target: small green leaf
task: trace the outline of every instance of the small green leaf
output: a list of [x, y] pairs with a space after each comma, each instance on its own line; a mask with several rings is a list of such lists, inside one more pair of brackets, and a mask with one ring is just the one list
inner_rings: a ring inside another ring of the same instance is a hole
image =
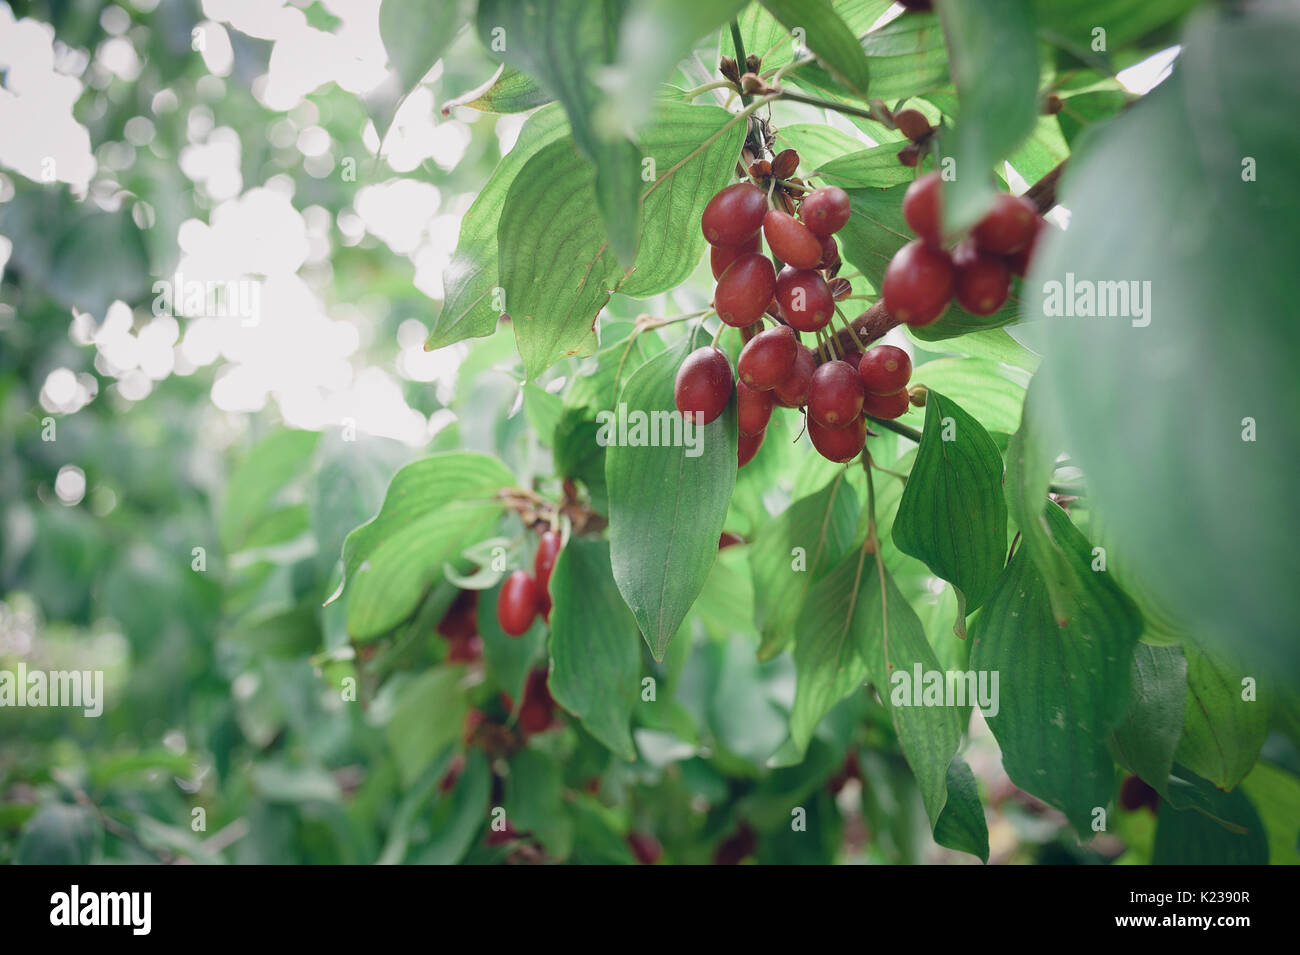
[[1124, 721], [1114, 729], [1114, 742], [1120, 761], [1158, 791], [1165, 792], [1183, 728], [1185, 703], [1187, 694], [1187, 661], [1178, 647], [1158, 647], [1140, 643], [1135, 647], [1129, 709]]
[[255, 447], [233, 472], [226, 487], [219, 526], [222, 545], [228, 553], [236, 551], [245, 545], [246, 540], [266, 518], [278, 493], [304, 473], [320, 438], [319, 432], [283, 429], [275, 431]]
[[902, 184], [909, 184], [915, 177], [914, 171], [900, 163], [897, 156], [898, 147], [887, 144], [842, 155], [817, 167], [816, 174], [828, 184], [846, 189], [886, 188]]
[[1248, 774], [1255, 763], [1268, 732], [1268, 705], [1257, 698], [1244, 699], [1242, 667], [1228, 660], [1215, 658], [1193, 645], [1185, 644], [1187, 690], [1185, 723], [1177, 751], [1177, 761], [1223, 790], [1231, 790]]
[[487, 821], [492, 778], [487, 758], [480, 749], [473, 749], [465, 754], [465, 764], [453, 789], [434, 804], [431, 823], [434, 838], [415, 855], [414, 862], [419, 865], [452, 865], [461, 861]]
[[552, 98], [531, 77], [503, 63], [490, 79], [480, 86], [443, 104], [441, 110], [442, 116], [448, 116], [453, 108], [461, 107], [474, 109], [484, 113], [506, 114], [524, 112], [550, 102]]
[[510, 771], [506, 786], [506, 819], [519, 834], [533, 834], [556, 860], [564, 860], [572, 850], [574, 838], [574, 821], [565, 809], [564, 786], [559, 763], [553, 758], [533, 748], [519, 750], [510, 761]]
[[987, 864], [989, 856], [989, 841], [987, 825], [973, 772], [962, 756], [954, 756], [947, 774], [948, 799], [934, 828], [934, 840], [941, 845], [974, 855]]
[[412, 785], [444, 749], [460, 740], [464, 719], [469, 706], [464, 685], [465, 670], [464, 666], [444, 666], [430, 669], [400, 687], [387, 730], [387, 738], [404, 786]]
[[870, 64], [857, 37], [828, 0], [760, 0], [775, 18], [791, 30], [801, 29], [807, 46], [832, 73], [839, 82], [858, 98], [863, 99], [868, 95], [870, 76]]
[[477, 612], [478, 631], [483, 642], [483, 653], [487, 677], [493, 686], [507, 693], [513, 701], [522, 702], [526, 679], [535, 662], [544, 657], [547, 637], [547, 626], [539, 617], [526, 632], [516, 639], [501, 631], [496, 610], [502, 584], [497, 585], [480, 593]]
[[[397, 72], [403, 100], [416, 87], [452, 43], [462, 25], [467, 22], [469, 7], [467, 0], [449, 0], [431, 5], [423, 0], [383, 0], [379, 12], [379, 31], [392, 68]], [[389, 103], [384, 103], [374, 116], [376, 131], [382, 144], [402, 100]]]

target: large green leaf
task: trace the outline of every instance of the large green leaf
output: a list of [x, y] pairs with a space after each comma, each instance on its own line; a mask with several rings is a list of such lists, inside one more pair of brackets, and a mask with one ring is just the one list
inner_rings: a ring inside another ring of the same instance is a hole
[[[1105, 57], [1158, 27], [1185, 14], [1196, 5], [1197, 0], [1032, 0], [1040, 36], [1080, 55]], [[1105, 45], [1100, 51], [1096, 45], [1103, 38]], [[1096, 30], [1105, 31], [1101, 37]]]
[[989, 431], [1011, 434], [1019, 428], [1026, 385], [1029, 376], [990, 360], [975, 358], [941, 358], [916, 366], [910, 382], [922, 384], [955, 401]]
[[842, 155], [818, 166], [815, 173], [828, 184], [851, 190], [874, 188], [881, 189], [912, 182], [915, 171], [900, 163], [897, 156], [898, 150], [895, 146], [886, 144]]
[[435, 803], [431, 816], [433, 839], [423, 847], [412, 861], [420, 865], [449, 865], [459, 863], [487, 821], [492, 778], [487, 758], [481, 750], [475, 749], [465, 753], [465, 764], [452, 791]]
[[870, 76], [869, 62], [855, 33], [844, 21], [829, 0], [760, 0], [774, 17], [791, 30], [801, 29], [807, 46], [849, 92], [861, 99], [868, 95]]
[[228, 553], [245, 546], [246, 539], [271, 512], [276, 495], [306, 472], [320, 437], [318, 431], [276, 430], [253, 448], [232, 473], [226, 487], [219, 525], [222, 544]]
[[459, 740], [468, 705], [464, 682], [465, 670], [463, 666], [434, 667], [400, 687], [387, 729], [387, 737], [403, 784], [409, 786], [417, 780], [433, 760], [446, 748]]
[[[736, 421], [734, 396], [723, 415], [693, 433], [697, 446], [632, 446], [628, 443], [611, 443], [606, 452], [606, 478], [610, 501], [611, 559], [615, 581], [656, 659], [660, 658], [701, 590], [715, 557], [736, 473]], [[686, 354], [685, 342], [653, 358], [634, 373], [625, 386], [620, 402], [630, 414], [647, 415], [643, 433], [668, 429], [676, 414], [673, 395], [676, 371]]]
[[1259, 697], [1257, 686], [1250, 699], [1244, 699], [1243, 670], [1229, 660], [1215, 658], [1189, 643], [1184, 648], [1186, 656], [1186, 717], [1177, 751], [1177, 761], [1224, 791], [1232, 789], [1249, 773], [1255, 763], [1268, 732], [1268, 705]]
[[1269, 845], [1269, 863], [1275, 864], [1300, 865], [1300, 813], [1296, 812], [1300, 804], [1300, 777], [1261, 760], [1241, 783], [1241, 788], [1253, 804], [1265, 824]]
[[102, 839], [102, 831], [98, 821], [90, 810], [84, 807], [54, 802], [44, 804], [28, 819], [17, 841], [15, 862], [24, 865], [86, 865], [91, 862], [97, 846]]
[[565, 809], [564, 786], [560, 765], [554, 758], [534, 748], [525, 748], [514, 755], [510, 762], [505, 805], [507, 820], [518, 833], [535, 835], [553, 858], [563, 861], [573, 848], [574, 822]]
[[908, 13], [867, 34], [863, 39], [863, 48], [869, 59], [872, 78], [871, 95], [889, 102], [927, 92], [945, 84], [948, 79], [948, 54], [939, 17], [928, 13]]
[[992, 167], [1008, 155], [1033, 131], [1038, 116], [1038, 65], [1033, 13], [1029, 0], [984, 0], [978, 3], [944, 0], [939, 8], [948, 45], [952, 75], [961, 101], [957, 124], [944, 143], [944, 151], [955, 159], [957, 174], [944, 193], [944, 229], [955, 233], [974, 224], [987, 209], [993, 193]]
[[608, 543], [574, 538], [567, 543], [556, 562], [550, 582], [553, 605], [550, 622], [552, 667], [548, 684], [553, 698], [567, 711], [577, 716], [592, 735], [627, 761], [636, 758], [629, 729], [630, 716], [639, 698], [641, 653], [637, 622], [625, 605], [613, 580]]
[[1187, 663], [1182, 651], [1176, 647], [1161, 647], [1138, 643], [1134, 652], [1129, 709], [1123, 722], [1114, 729], [1114, 742], [1120, 761], [1157, 790], [1165, 792], [1183, 728], [1185, 703], [1187, 694]]
[[999, 450], [982, 426], [955, 402], [934, 390], [928, 391], [925, 426], [915, 462], [911, 470], [892, 529], [893, 543], [902, 551], [925, 562], [935, 574], [953, 584], [958, 596], [958, 634], [963, 633], [964, 616], [984, 603], [1001, 573], [1006, 549], [1006, 506], [1002, 491], [1002, 462]]
[[906, 185], [901, 184], [885, 189], [868, 188], [848, 190], [851, 212], [849, 221], [837, 236], [843, 258], [859, 269], [875, 289], [879, 290], [884, 272], [895, 252], [914, 238], [902, 214], [901, 207]]
[[[1057, 316], [1034, 326], [1046, 343], [1043, 401], [1032, 410], [1088, 477], [1089, 490], [1133, 579], [1207, 648], [1237, 653], [1251, 673], [1271, 672], [1293, 682], [1300, 673], [1300, 648], [1291, 622], [1300, 617], [1300, 588], [1294, 587], [1295, 541], [1286, 516], [1295, 506], [1287, 477], [1294, 467], [1294, 409], [1300, 407], [1300, 384], [1292, 357], [1300, 351], [1300, 325], [1295, 322], [1293, 227], [1300, 215], [1300, 179], [1267, 171], [1300, 167], [1300, 138], [1259, 135], [1276, 120], [1272, 104], [1300, 99], [1300, 74], [1278, 67], [1292, 59], [1300, 37], [1300, 11], [1293, 6], [1260, 4], [1229, 13], [1206, 9], [1189, 23], [1177, 70], [1163, 84], [1096, 132], [1063, 179], [1062, 201], [1072, 212], [1070, 228], [1042, 245], [1026, 284], [1025, 318], [1046, 318], [1045, 306], [1072, 281], [1076, 290], [1145, 289], [1142, 309], [1116, 299], [1115, 317]], [[1226, 333], [1225, 316], [1250, 316]]]
[[1062, 810], [1082, 837], [1089, 835], [1093, 810], [1108, 805], [1114, 790], [1114, 769], [1105, 741], [1111, 730], [1124, 718], [1128, 703], [1133, 649], [1142, 628], [1136, 607], [1103, 570], [1094, 570], [1091, 546], [1059, 507], [1049, 504], [1048, 521], [1073, 570], [1075, 582], [1069, 596], [1067, 625], [1057, 626], [1042, 577], [1024, 549], [1017, 552], [971, 628], [971, 665], [975, 670], [1000, 673], [1000, 710], [987, 721], [1002, 750], [1004, 767], [1012, 781], [1025, 790]]
[[1201, 808], [1180, 809], [1165, 799], [1160, 805], [1152, 859], [1154, 865], [1264, 865], [1269, 861], [1269, 847], [1264, 825], [1250, 799], [1240, 790], [1224, 794], [1202, 781], [1196, 784]]
[[842, 470], [822, 489], [793, 503], [779, 515], [761, 524], [750, 548], [750, 563], [754, 580], [755, 621], [762, 635], [758, 658], [769, 659], [785, 648], [794, 637], [794, 625], [809, 591], [842, 556], [852, 544], [858, 516], [858, 501]]

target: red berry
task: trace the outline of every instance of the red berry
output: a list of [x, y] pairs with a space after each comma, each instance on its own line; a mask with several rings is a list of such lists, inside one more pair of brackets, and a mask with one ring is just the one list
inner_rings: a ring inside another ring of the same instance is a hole
[[838, 428], [826, 428], [810, 417], [807, 422], [809, 436], [815, 448], [821, 455], [829, 460], [840, 463], [849, 461], [862, 451], [866, 440], [866, 422], [860, 416], [846, 426]]
[[941, 180], [938, 172], [930, 172], [915, 180], [906, 190], [902, 205], [903, 215], [908, 225], [917, 236], [934, 245], [940, 244], [942, 237], [941, 210]]
[[858, 369], [864, 354], [854, 349], [844, 353], [842, 360], [847, 363], [856, 370]]
[[762, 226], [763, 218], [768, 209], [767, 197], [763, 190], [750, 183], [737, 183], [720, 190], [706, 205], [701, 221], [702, 231], [707, 241], [712, 245], [737, 246], [749, 242]]
[[829, 288], [821, 274], [812, 270], [798, 270], [787, 267], [781, 271], [776, 282], [776, 298], [785, 321], [796, 330], [804, 332], [814, 332], [826, 326], [834, 313], [834, 300]]
[[740, 435], [738, 441], [738, 467], [743, 467], [751, 461], [763, 443], [766, 431], [753, 435]]
[[522, 702], [520, 707], [518, 724], [525, 734], [540, 733], [551, 726], [556, 705], [549, 691], [547, 669], [539, 667], [529, 672], [525, 685]]
[[981, 250], [969, 239], [958, 244], [953, 253], [953, 263], [956, 270], [955, 298], [959, 306], [971, 314], [985, 316], [997, 312], [1007, 300], [1010, 289], [1010, 273], [1005, 260], [999, 256]]
[[655, 838], [647, 834], [636, 832], [629, 832], [626, 837], [626, 841], [638, 862], [643, 865], [654, 865], [662, 855], [662, 848]]
[[891, 420], [899, 417], [908, 410], [910, 403], [907, 390], [905, 388], [893, 394], [881, 396], [868, 394], [864, 402], [864, 413], [871, 417], [884, 420]]
[[833, 236], [827, 235], [819, 238], [821, 246], [821, 257], [817, 265], [819, 269], [834, 270], [841, 262], [837, 243]]
[[779, 325], [758, 334], [745, 345], [738, 358], [737, 367], [741, 381], [753, 389], [765, 392], [774, 388], [788, 377], [793, 367], [799, 344], [792, 329], [785, 325]]
[[497, 610], [498, 622], [504, 633], [517, 638], [527, 632], [538, 612], [539, 604], [539, 591], [535, 581], [526, 571], [518, 570], [508, 576], [498, 595]]
[[911, 360], [906, 351], [891, 345], [878, 345], [867, 352], [858, 367], [861, 380], [868, 394], [879, 396], [891, 395], [906, 387], [911, 376], [912, 366]]
[[1128, 811], [1136, 811], [1144, 807], [1149, 808], [1154, 814], [1158, 809], [1160, 800], [1159, 793], [1139, 777], [1135, 775], [1128, 775], [1123, 782], [1118, 802], [1121, 807]]
[[996, 196], [992, 210], [972, 229], [972, 235], [976, 243], [982, 250], [1001, 255], [1010, 255], [1025, 247], [1033, 238], [1039, 216], [1035, 205], [1027, 199], [1005, 193], [1000, 193]]
[[783, 262], [796, 269], [815, 269], [823, 256], [821, 242], [806, 226], [784, 211], [774, 209], [767, 212], [764, 221], [763, 232], [772, 253]]
[[551, 571], [555, 569], [555, 558], [560, 557], [560, 534], [555, 531], [547, 531], [537, 543], [537, 552], [533, 559], [533, 576], [537, 581], [537, 586], [544, 591], [551, 586]]
[[843, 361], [829, 361], [817, 368], [811, 379], [807, 404], [809, 417], [824, 427], [833, 429], [845, 427], [860, 419], [865, 393], [862, 381], [851, 365]]
[[1009, 271], [1015, 275], [1022, 277], [1026, 275], [1035, 250], [1049, 227], [1045, 219], [1037, 217], [1033, 236], [1024, 248], [1006, 257], [1006, 261]]
[[835, 186], [828, 186], [816, 190], [804, 198], [800, 206], [800, 214], [804, 223], [815, 235], [826, 236], [837, 232], [849, 221], [851, 209], [849, 195], [842, 189]]
[[771, 416], [773, 405], [773, 395], [770, 390], [762, 391], [753, 389], [741, 382], [737, 384], [738, 431], [742, 435], [753, 436], [761, 434], [766, 428]]
[[806, 404], [812, 376], [816, 368], [816, 360], [812, 350], [801, 344], [797, 346], [796, 357], [790, 373], [785, 380], [774, 389], [775, 401], [785, 407], [797, 408]]
[[677, 409], [683, 414], [701, 413], [705, 424], [715, 420], [725, 409], [732, 390], [732, 373], [729, 360], [723, 352], [710, 346], [702, 346], [689, 354], [678, 370], [675, 381], [674, 396]]
[[758, 253], [761, 249], [761, 238], [759, 234], [755, 234], [751, 240], [738, 246], [710, 246], [710, 260], [712, 273], [715, 279], [719, 279], [726, 270], [728, 266], [738, 258], [748, 253]]
[[946, 309], [953, 294], [955, 277], [951, 259], [946, 251], [926, 244], [924, 240], [916, 239], [904, 246], [894, 255], [886, 269], [882, 283], [882, 295], [886, 310], [895, 318], [908, 325], [921, 326], [930, 324], [939, 318]]
[[457, 636], [448, 639], [449, 646], [447, 658], [447, 662], [476, 662], [482, 659], [483, 653], [483, 642], [480, 636], [476, 634], [465, 636]]
[[739, 256], [728, 268], [719, 281], [714, 296], [714, 306], [723, 322], [734, 327], [746, 327], [759, 319], [770, 302], [776, 286], [776, 273], [771, 261], [760, 252]]

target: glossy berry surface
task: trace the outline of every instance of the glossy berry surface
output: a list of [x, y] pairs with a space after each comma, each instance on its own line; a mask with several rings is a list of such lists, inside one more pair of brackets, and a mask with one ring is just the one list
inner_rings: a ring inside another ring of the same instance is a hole
[[834, 270], [841, 262], [838, 245], [834, 237], [828, 235], [819, 238], [822, 254], [817, 266], [818, 268]]
[[738, 246], [710, 246], [710, 260], [711, 270], [715, 279], [719, 279], [729, 266], [738, 258], [748, 253], [756, 253], [761, 251], [761, 238], [760, 234], [755, 234], [751, 240]]
[[773, 209], [766, 214], [762, 232], [772, 253], [783, 262], [796, 269], [815, 269], [822, 258], [822, 247], [820, 239], [794, 217], [783, 211]]
[[862, 451], [866, 440], [866, 422], [860, 417], [841, 428], [827, 428], [810, 417], [808, 421], [808, 433], [814, 447], [821, 455], [829, 460], [841, 463], [849, 461]]
[[890, 345], [877, 345], [869, 350], [863, 357], [858, 367], [860, 378], [867, 393], [872, 395], [881, 396], [893, 394], [906, 387], [911, 376], [912, 366], [910, 357], [903, 349]]
[[777, 276], [775, 296], [785, 320], [791, 327], [802, 332], [814, 332], [826, 326], [834, 315], [834, 300], [826, 282], [819, 272], [811, 270], [798, 270], [787, 267]]
[[738, 467], [743, 467], [751, 461], [763, 443], [765, 432], [761, 432], [755, 435], [740, 435], [738, 441]]
[[714, 294], [714, 307], [723, 322], [734, 327], [746, 327], [759, 319], [772, 299], [776, 286], [776, 272], [769, 258], [761, 253], [750, 253], [738, 257], [727, 269], [719, 280]]
[[1035, 250], [1040, 244], [1043, 237], [1050, 227], [1042, 217], [1037, 217], [1034, 234], [1027, 245], [1017, 252], [1005, 257], [1009, 271], [1016, 276], [1024, 277], [1029, 269]]
[[995, 199], [992, 209], [972, 230], [972, 236], [979, 247], [985, 251], [1001, 255], [1010, 255], [1025, 247], [1032, 239], [1036, 230], [1038, 217], [1037, 210], [1033, 203], [1023, 198], [1000, 192]]
[[737, 385], [738, 430], [740, 434], [752, 436], [761, 434], [766, 428], [771, 416], [774, 401], [772, 392], [755, 390], [742, 382]]
[[520, 637], [528, 630], [538, 613], [539, 605], [539, 591], [535, 581], [526, 571], [516, 570], [508, 576], [498, 595], [497, 608], [498, 622], [503, 632], [513, 637]]
[[882, 295], [885, 308], [893, 317], [906, 324], [916, 326], [928, 325], [938, 319], [946, 309], [954, 293], [955, 277], [952, 261], [947, 252], [917, 239], [907, 244], [894, 255], [886, 269], [882, 283]]
[[811, 378], [807, 405], [809, 417], [823, 427], [833, 429], [846, 427], [861, 417], [865, 393], [862, 381], [855, 369], [845, 361], [829, 361], [818, 367]]
[[539, 588], [544, 591], [548, 589], [550, 577], [561, 547], [561, 535], [555, 531], [547, 531], [541, 537], [535, 554], [534, 565], [534, 578]]
[[737, 183], [721, 190], [707, 204], [701, 218], [701, 225], [704, 236], [711, 245], [737, 246], [750, 241], [759, 231], [768, 208], [766, 195], [760, 188], [750, 183]]
[[955, 298], [959, 306], [971, 314], [983, 316], [994, 314], [1006, 303], [1010, 289], [1010, 272], [1004, 258], [981, 250], [969, 239], [959, 244], [953, 254], [953, 262], [956, 270], [955, 285]]
[[843, 189], [833, 186], [820, 188], [809, 194], [803, 199], [800, 208], [800, 214], [805, 225], [817, 236], [827, 236], [839, 231], [848, 222], [851, 210], [849, 196]]
[[701, 413], [705, 424], [715, 420], [725, 409], [731, 394], [733, 382], [730, 362], [724, 353], [710, 346], [703, 346], [690, 353], [679, 368], [675, 379], [674, 396], [676, 407], [683, 414]]
[[800, 343], [797, 348], [795, 361], [788, 377], [774, 389], [774, 399], [784, 407], [798, 408], [806, 404], [812, 376], [816, 368], [816, 360], [812, 350]]
[[793, 367], [799, 344], [792, 329], [784, 325], [779, 325], [758, 334], [744, 346], [736, 363], [740, 380], [751, 388], [761, 391], [767, 391], [773, 389], [788, 377]]
[[942, 239], [941, 200], [941, 180], [938, 172], [930, 172], [916, 179], [906, 190], [902, 205], [903, 217], [916, 236], [934, 245], [938, 245]]
[[910, 405], [907, 389], [903, 389], [893, 394], [882, 396], [868, 394], [864, 402], [864, 413], [872, 417], [884, 420], [891, 420], [899, 417], [907, 411]]

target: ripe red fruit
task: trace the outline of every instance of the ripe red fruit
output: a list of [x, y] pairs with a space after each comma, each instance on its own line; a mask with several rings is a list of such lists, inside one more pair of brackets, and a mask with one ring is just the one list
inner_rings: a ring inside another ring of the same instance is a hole
[[836, 429], [848, 426], [860, 418], [865, 395], [862, 380], [850, 364], [843, 361], [829, 361], [817, 368], [811, 379], [808, 398], [808, 412], [811, 419], [826, 428]]
[[740, 435], [738, 441], [738, 467], [743, 467], [751, 461], [763, 443], [766, 431], [753, 435]]
[[1049, 229], [1047, 222], [1041, 217], [1036, 217], [1034, 236], [1024, 248], [1006, 257], [1006, 263], [1010, 272], [1023, 278], [1027, 272], [1036, 248], [1040, 243], [1043, 236]]
[[773, 254], [783, 262], [796, 269], [813, 269], [817, 267], [822, 257], [821, 241], [806, 226], [784, 211], [774, 209], [767, 212], [764, 220], [763, 233]]
[[986, 316], [997, 312], [1007, 300], [1010, 289], [1010, 272], [1003, 257], [980, 250], [972, 240], [965, 240], [953, 251], [953, 263], [956, 270], [955, 298], [960, 307], [974, 315]]
[[868, 394], [864, 402], [864, 413], [871, 417], [884, 420], [891, 420], [899, 417], [909, 409], [910, 402], [907, 390], [905, 388], [893, 394], [881, 396]]
[[706, 205], [701, 221], [702, 231], [707, 241], [713, 245], [734, 246], [746, 244], [759, 231], [768, 208], [766, 195], [761, 189], [750, 183], [737, 183], [720, 190]]
[[800, 213], [804, 223], [816, 236], [827, 236], [839, 231], [850, 219], [850, 202], [848, 194], [841, 188], [834, 186], [827, 186], [816, 190], [803, 198], [800, 208]]
[[481, 660], [483, 656], [483, 642], [480, 636], [476, 634], [465, 636], [456, 636], [448, 639], [448, 653], [446, 658], [448, 662], [461, 662], [472, 663]]
[[940, 245], [942, 238], [941, 203], [941, 180], [938, 172], [930, 172], [916, 179], [906, 190], [902, 205], [903, 215], [908, 225], [917, 236], [934, 245]]
[[715, 279], [719, 279], [729, 266], [738, 258], [748, 253], [758, 253], [761, 249], [761, 236], [756, 233], [749, 241], [737, 246], [710, 246], [710, 261], [712, 273]]
[[955, 279], [951, 258], [946, 251], [926, 244], [924, 240], [917, 239], [902, 247], [889, 262], [882, 283], [882, 295], [886, 310], [895, 318], [908, 325], [921, 326], [930, 324], [939, 318], [946, 309], [953, 295]]
[[755, 830], [747, 823], [742, 822], [738, 829], [719, 845], [715, 852], [714, 859], [714, 865], [737, 865], [756, 851], [758, 836]]
[[676, 407], [683, 414], [701, 413], [705, 424], [715, 420], [725, 409], [732, 390], [732, 373], [729, 360], [723, 352], [710, 346], [702, 346], [689, 354], [678, 370], [675, 381], [674, 396]]
[[522, 636], [530, 627], [539, 610], [539, 591], [535, 581], [526, 571], [516, 570], [507, 578], [498, 595], [497, 610], [498, 623], [504, 632], [513, 637]]
[[549, 728], [553, 721], [553, 716], [556, 704], [549, 691], [547, 669], [539, 667], [530, 671], [526, 680], [519, 716], [518, 725], [525, 734], [539, 733]]
[[863, 450], [866, 439], [866, 422], [860, 416], [846, 426], [838, 428], [827, 428], [810, 417], [808, 421], [808, 434], [815, 448], [824, 458], [839, 463], [848, 462]]
[[829, 270], [835, 269], [841, 261], [837, 243], [833, 236], [827, 236], [819, 237], [821, 248], [821, 258], [817, 264], [818, 268]]
[[858, 371], [866, 392], [871, 395], [882, 396], [891, 395], [906, 387], [912, 373], [912, 364], [907, 352], [900, 348], [890, 345], [878, 345], [868, 351], [859, 364]]
[[1122, 808], [1128, 811], [1136, 811], [1144, 807], [1148, 808], [1154, 813], [1158, 811], [1160, 799], [1159, 793], [1139, 777], [1135, 775], [1129, 775], [1123, 781], [1118, 802]]
[[658, 842], [653, 836], [638, 832], [629, 832], [626, 837], [626, 841], [638, 863], [644, 865], [654, 865], [662, 855], [662, 848]]
[[1027, 199], [1005, 193], [1000, 193], [996, 196], [992, 210], [972, 229], [972, 235], [976, 243], [982, 250], [1001, 255], [1010, 255], [1025, 247], [1033, 238], [1039, 216], [1035, 205]]
[[750, 388], [760, 391], [768, 391], [777, 386], [788, 377], [793, 367], [799, 344], [790, 326], [779, 325], [758, 334], [745, 345], [738, 358], [737, 367], [741, 381]]
[[743, 436], [759, 436], [766, 428], [771, 416], [773, 404], [773, 393], [769, 390], [761, 391], [751, 388], [740, 381], [737, 385], [738, 431]]
[[812, 351], [806, 346], [799, 344], [796, 351], [796, 356], [790, 373], [785, 380], [774, 388], [775, 401], [785, 407], [797, 408], [806, 404], [812, 376], [816, 368], [816, 360]]
[[775, 295], [785, 321], [796, 330], [804, 332], [814, 332], [826, 326], [834, 313], [834, 300], [829, 288], [821, 274], [812, 270], [798, 270], [787, 267], [777, 277]]
[[863, 357], [862, 353], [854, 349], [844, 353], [842, 360], [847, 363], [856, 370], [858, 368]]
[[776, 272], [770, 260], [762, 253], [751, 253], [739, 257], [731, 264], [718, 282], [714, 297], [714, 306], [723, 322], [734, 327], [746, 327], [759, 319], [770, 302], [776, 287]]

